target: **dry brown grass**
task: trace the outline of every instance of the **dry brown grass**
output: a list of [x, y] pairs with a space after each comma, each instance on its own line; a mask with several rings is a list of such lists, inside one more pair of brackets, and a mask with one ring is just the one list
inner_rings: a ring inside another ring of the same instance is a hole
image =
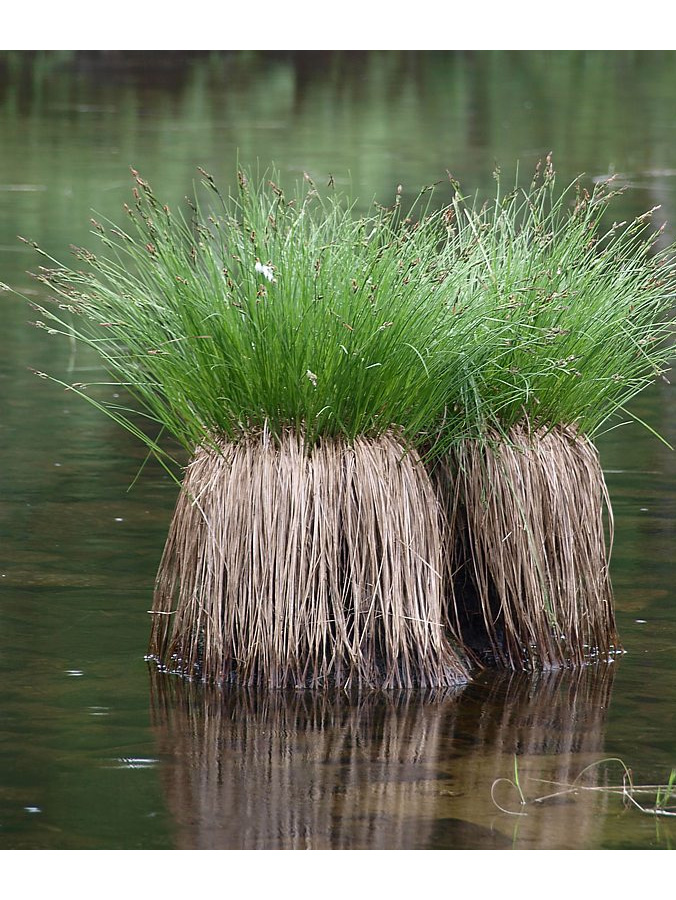
[[323, 439], [308, 451], [300, 434], [288, 429], [278, 437], [264, 431], [238, 443], [220, 442], [217, 446], [199, 448], [187, 469], [157, 578], [150, 654], [171, 670], [206, 679], [272, 687], [323, 686], [398, 688], [451, 686], [467, 680], [467, 669], [449, 642], [445, 626], [440, 509], [432, 483], [416, 452], [405, 447], [392, 431], [374, 439], [357, 438], [351, 446], [341, 439]]
[[437, 489], [447, 508], [447, 575], [450, 598], [450, 616], [455, 632], [482, 658], [512, 669], [547, 669], [579, 665], [610, 656], [618, 647], [612, 605], [604, 529], [604, 509], [607, 513], [609, 538], [612, 545], [612, 517], [607, 491], [595, 446], [572, 428], [533, 431], [525, 425], [512, 428], [507, 436], [491, 435], [484, 442], [468, 441], [456, 449], [453, 459], [436, 470]]

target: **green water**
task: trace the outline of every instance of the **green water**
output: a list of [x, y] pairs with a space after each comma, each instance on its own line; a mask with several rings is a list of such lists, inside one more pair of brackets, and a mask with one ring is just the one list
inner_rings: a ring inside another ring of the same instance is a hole
[[[440, 698], [257, 697], [204, 689], [150, 673], [144, 661], [153, 583], [177, 488], [160, 468], [150, 464], [128, 492], [144, 460], [143, 449], [94, 409], [29, 371], [42, 369], [71, 380], [99, 380], [96, 360], [27, 324], [33, 313], [25, 304], [3, 291], [0, 342], [0, 669], [0, 849], [177, 848], [667, 848], [676, 844], [675, 826], [630, 809], [603, 791], [526, 807], [527, 817], [502, 813], [490, 796], [494, 779], [513, 777], [515, 753], [522, 786], [529, 799], [554, 790], [535, 779], [570, 783], [586, 765], [608, 756], [624, 758], [638, 784], [665, 781], [676, 762], [676, 606], [674, 602], [674, 548], [676, 540], [676, 455], [637, 425], [618, 429], [599, 441], [617, 524], [612, 566], [619, 625], [627, 654], [608, 667], [545, 678], [484, 675], [457, 695]], [[659, 221], [676, 221], [676, 54], [626, 52], [102, 54], [93, 53], [0, 53], [0, 281], [39, 298], [39, 286], [26, 272], [38, 264], [18, 233], [65, 258], [69, 244], [87, 244], [90, 216], [118, 218], [130, 191], [129, 165], [138, 169], [170, 204], [191, 193], [199, 164], [227, 186], [238, 161], [277, 165], [284, 180], [333, 177], [363, 201], [390, 202], [399, 183], [407, 196], [452, 172], [469, 190], [492, 191], [494, 162], [511, 177], [517, 158], [523, 172], [552, 149], [561, 183], [584, 171], [591, 180], [615, 171], [627, 191], [617, 206], [618, 219], [660, 204]], [[662, 382], [636, 401], [631, 409], [673, 444], [676, 440], [674, 386]], [[504, 781], [494, 788], [498, 804], [522, 812], [514, 791]], [[591, 771], [587, 786], [616, 783], [620, 771]]]

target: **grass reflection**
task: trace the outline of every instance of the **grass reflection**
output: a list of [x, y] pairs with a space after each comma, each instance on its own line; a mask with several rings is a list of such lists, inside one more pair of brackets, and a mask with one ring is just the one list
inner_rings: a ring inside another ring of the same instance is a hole
[[[262, 694], [195, 684], [151, 670], [151, 716], [160, 756], [168, 809], [175, 822], [177, 846], [186, 849], [246, 848], [383, 849], [589, 848], [603, 844], [603, 815], [608, 799], [602, 794], [588, 795], [585, 800], [539, 807], [517, 822], [497, 810], [490, 796], [493, 780], [509, 770], [517, 753], [522, 779], [573, 780], [584, 766], [602, 755], [614, 666], [599, 666], [572, 673], [496, 678], [451, 694], [424, 696], [414, 693], [360, 695], [269, 692]], [[591, 772], [586, 785], [598, 776]]]

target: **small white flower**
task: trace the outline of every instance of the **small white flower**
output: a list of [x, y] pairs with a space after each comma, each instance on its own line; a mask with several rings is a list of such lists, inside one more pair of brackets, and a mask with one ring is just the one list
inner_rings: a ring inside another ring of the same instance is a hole
[[310, 370], [308, 369], [306, 372], [306, 376], [310, 381], [315, 389], [317, 385], [317, 375]]
[[261, 263], [259, 259], [256, 259], [255, 266], [255, 271], [263, 275], [267, 280], [271, 282], [275, 282], [273, 267], [270, 265], [265, 265]]

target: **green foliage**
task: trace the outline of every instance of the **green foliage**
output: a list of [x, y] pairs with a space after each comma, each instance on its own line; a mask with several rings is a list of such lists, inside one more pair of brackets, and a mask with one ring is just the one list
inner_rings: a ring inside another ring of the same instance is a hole
[[[56, 303], [39, 309], [47, 321], [38, 324], [74, 337], [95, 349], [115, 378], [135, 397], [146, 414], [189, 448], [220, 438], [236, 440], [253, 430], [295, 427], [312, 443], [322, 436], [378, 435], [395, 425], [411, 444], [440, 452], [461, 440], [527, 420], [537, 427], [564, 423], [590, 435], [663, 370], [670, 356], [668, 312], [676, 283], [671, 252], [657, 249], [659, 235], [644, 217], [603, 230], [604, 213], [613, 192], [606, 183], [589, 193], [577, 183], [557, 196], [550, 160], [528, 188], [502, 195], [499, 177], [495, 200], [483, 206], [464, 197], [453, 180], [451, 201], [438, 209], [434, 190], [424, 189], [412, 209], [404, 213], [397, 193], [393, 207], [357, 217], [351, 204], [330, 188], [320, 191], [308, 176], [292, 199], [270, 177], [255, 179], [240, 171], [237, 194], [223, 198], [210, 175], [202, 172], [210, 206], [194, 202], [189, 220], [163, 206], [137, 172], [127, 228], [93, 222], [101, 251], [76, 250], [87, 272], [52, 263], [37, 274], [56, 294]], [[105, 407], [113, 417], [142, 436], [129, 409]]]
[[670, 313], [675, 293], [673, 248], [658, 250], [660, 232], [650, 226], [651, 211], [632, 221], [605, 225], [608, 204], [617, 192], [612, 190], [612, 180], [596, 186], [590, 194], [578, 181], [559, 195], [555, 193], [553, 172], [549, 158], [541, 176], [537, 173], [529, 191], [514, 190], [481, 210], [453, 201], [459, 217], [466, 216], [465, 228], [476, 235], [471, 279], [464, 280], [461, 305], [470, 310], [479, 302], [490, 310], [481, 321], [477, 371], [481, 371], [480, 408], [496, 419], [504, 430], [524, 418], [545, 428], [563, 422], [591, 435], [664, 370], [673, 354], [667, 340], [673, 328]]
[[[521, 786], [516, 754], [514, 760], [514, 779], [501, 777], [494, 780], [491, 787], [491, 800], [500, 811], [509, 815], [524, 816], [530, 814], [522, 809], [551, 802], [560, 802], [562, 798], [570, 799], [588, 793], [620, 796], [625, 807], [637, 809], [647, 815], [670, 817], [676, 816], [676, 807], [670, 801], [675, 796], [676, 769], [672, 769], [666, 785], [634, 785], [632, 771], [621, 758], [606, 758], [595, 761], [584, 767], [570, 783], [548, 782], [541, 779], [531, 779], [554, 788], [545, 794], [527, 798]], [[601, 785], [589, 783], [587, 779], [600, 771], [604, 771], [611, 764], [618, 764], [622, 774], [622, 783], [617, 785], [605, 783]], [[511, 787], [521, 809], [511, 809], [504, 806], [496, 799], [498, 787], [502, 790], [505, 786]], [[655, 796], [653, 804], [648, 806], [636, 799], [644, 794]]]

